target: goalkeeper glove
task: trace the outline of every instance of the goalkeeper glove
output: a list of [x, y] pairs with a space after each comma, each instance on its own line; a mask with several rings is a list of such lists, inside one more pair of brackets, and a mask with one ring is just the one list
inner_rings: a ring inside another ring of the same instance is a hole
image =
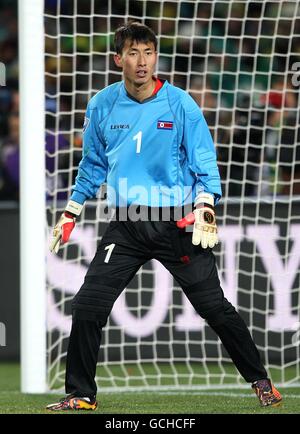
[[80, 215], [83, 205], [79, 204], [76, 202], [70, 200], [67, 205], [65, 210], [61, 216], [53, 230], [53, 235], [52, 240], [50, 246], [50, 251], [53, 252], [58, 253], [59, 249], [61, 245], [66, 243], [69, 239], [72, 231], [75, 227], [76, 217]]
[[218, 239], [216, 221], [214, 209], [214, 199], [212, 195], [208, 193], [200, 193], [195, 200], [195, 207], [194, 211], [186, 216], [182, 219], [177, 222], [177, 226], [180, 228], [184, 228], [189, 225], [194, 224], [192, 242], [195, 246], [201, 244], [202, 248], [206, 249], [208, 247], [212, 248], [218, 243]]

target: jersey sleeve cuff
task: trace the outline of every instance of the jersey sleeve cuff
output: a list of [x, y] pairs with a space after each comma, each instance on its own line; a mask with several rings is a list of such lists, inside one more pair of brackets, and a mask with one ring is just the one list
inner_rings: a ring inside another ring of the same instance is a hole
[[82, 193], [77, 191], [73, 191], [73, 193], [71, 195], [70, 200], [78, 203], [79, 204], [83, 205], [87, 198], [85, 194]]

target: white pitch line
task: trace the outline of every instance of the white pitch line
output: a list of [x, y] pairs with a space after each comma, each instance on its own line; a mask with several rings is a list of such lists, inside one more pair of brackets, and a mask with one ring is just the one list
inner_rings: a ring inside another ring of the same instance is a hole
[[[190, 395], [209, 396], [213, 396], [236, 397], [251, 398], [255, 397], [254, 393], [252, 394], [241, 393], [221, 392], [158, 392], [158, 394], [163, 395]], [[282, 393], [283, 398], [291, 398], [300, 399], [300, 393], [299, 395], [291, 394], [286, 394]]]
[[[238, 397], [247, 398], [251, 398], [256, 397], [254, 393], [252, 394], [232, 392], [216, 392], [190, 391], [180, 391], [176, 392], [168, 391], [147, 392], [147, 391], [143, 392], [135, 392], [135, 394], [153, 394], [170, 396], [177, 395], [187, 395], [192, 396], [190, 395], [203, 396], [216, 396], [231, 397], [235, 398]], [[296, 394], [282, 393], [283, 398], [300, 399], [300, 394]], [[4, 395], [11, 394], [18, 395], [23, 394], [19, 391], [0, 391], [0, 395]], [[102, 393], [103, 395], [107, 395], [109, 393], [103, 390]], [[50, 392], [44, 395], [55, 394], [51, 390]], [[56, 396], [60, 394], [59, 392], [55, 392]], [[44, 394], [37, 394], [41, 396]]]

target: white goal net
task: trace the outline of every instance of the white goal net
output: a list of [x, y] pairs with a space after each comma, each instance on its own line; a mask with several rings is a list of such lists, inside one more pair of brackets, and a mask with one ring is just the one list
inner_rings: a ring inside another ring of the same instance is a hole
[[[81, 155], [81, 133], [87, 102], [94, 94], [108, 85], [121, 79], [121, 75], [113, 63], [113, 35], [116, 28], [129, 19], [138, 20], [150, 26], [157, 33], [159, 42], [158, 76], [188, 91], [203, 110], [216, 146], [224, 196], [217, 209], [220, 243], [215, 251], [225, 296], [233, 303], [248, 325], [270, 375], [277, 384], [300, 384], [299, 341], [300, 187], [299, 98], [300, 70], [300, 5], [298, 1], [241, 1], [81, 0], [45, 0], [46, 163], [47, 175], [47, 220], [49, 234], [64, 206], [70, 193]], [[126, 390], [134, 388], [226, 387], [245, 384], [216, 335], [196, 313], [177, 284], [158, 262], [151, 261], [141, 269], [117, 301], [103, 333], [97, 376], [98, 385], [103, 390]], [[105, 215], [105, 202], [104, 198], [88, 202], [68, 244], [61, 249], [58, 256], [47, 253], [47, 352], [49, 389], [63, 389], [67, 343], [71, 322], [71, 300], [82, 284], [84, 276], [108, 221]]]

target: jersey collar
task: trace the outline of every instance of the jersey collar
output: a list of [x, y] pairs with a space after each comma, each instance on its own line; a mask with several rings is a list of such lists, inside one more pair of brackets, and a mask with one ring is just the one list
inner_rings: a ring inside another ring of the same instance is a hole
[[128, 98], [140, 104], [143, 104], [148, 102], [154, 99], [159, 95], [161, 91], [167, 84], [168, 83], [167, 80], [161, 79], [160, 80], [163, 84], [161, 88], [158, 91], [158, 92], [142, 101], [137, 100], [137, 99], [127, 92], [127, 90], [125, 86], [124, 81], [122, 81], [123, 92], [125, 93]]

